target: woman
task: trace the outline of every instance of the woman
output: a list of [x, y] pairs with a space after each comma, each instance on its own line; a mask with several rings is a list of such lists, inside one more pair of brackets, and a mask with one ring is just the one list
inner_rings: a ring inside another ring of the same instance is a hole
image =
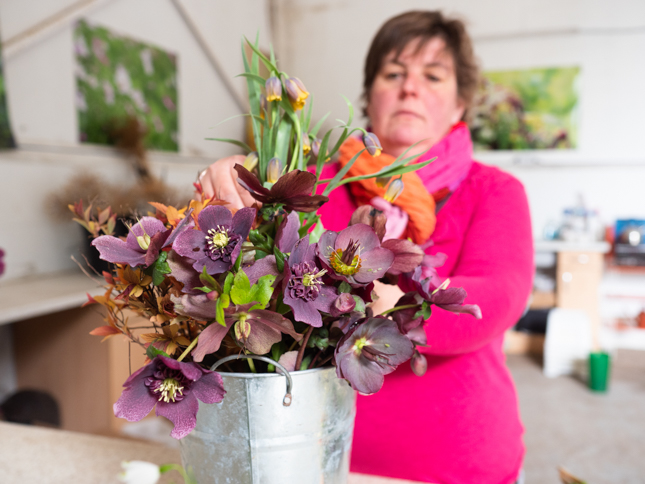
[[[439, 275], [468, 291], [467, 303], [479, 304], [484, 317], [480, 320], [436, 308], [426, 326], [428, 345], [423, 351], [429, 365], [423, 378], [415, 376], [407, 364], [388, 376], [381, 391], [371, 396], [359, 396], [352, 457], [352, 471], [441, 484], [511, 484], [517, 481], [524, 452], [516, 393], [502, 353], [503, 333], [518, 320], [528, 300], [533, 270], [533, 251], [528, 205], [522, 184], [510, 175], [472, 160], [472, 146], [467, 126], [462, 121], [471, 102], [478, 79], [471, 44], [461, 21], [445, 19], [439, 12], [409, 12], [388, 20], [376, 35], [366, 60], [364, 90], [369, 125], [382, 143], [384, 154], [373, 162], [363, 157], [354, 166], [369, 171], [365, 164], [386, 164], [414, 143], [421, 141], [414, 149], [424, 153], [420, 160], [437, 156], [437, 160], [407, 179], [405, 192], [413, 192], [386, 206], [374, 184], [365, 183], [334, 191], [329, 202], [320, 209], [324, 226], [335, 231], [344, 228], [357, 204], [372, 201], [394, 218], [408, 218], [405, 236], [413, 236], [418, 243], [431, 241], [427, 254], [447, 254], [446, 264], [438, 268]], [[202, 175], [203, 187], [239, 207], [254, 202], [235, 182], [230, 168], [242, 158], [234, 157], [216, 163]], [[378, 293], [391, 307], [402, 292], [382, 287]], [[340, 163], [346, 162], [357, 150], [348, 143], [341, 152]], [[323, 178], [337, 170], [337, 166], [329, 166]]]

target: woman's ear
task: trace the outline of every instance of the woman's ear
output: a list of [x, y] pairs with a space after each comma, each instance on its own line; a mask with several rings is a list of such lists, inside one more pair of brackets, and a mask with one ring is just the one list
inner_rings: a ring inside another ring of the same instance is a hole
[[464, 117], [466, 109], [465, 108], [465, 104], [461, 98], [458, 98], [457, 105], [452, 117], [451, 122], [452, 125], [454, 125], [461, 121]]

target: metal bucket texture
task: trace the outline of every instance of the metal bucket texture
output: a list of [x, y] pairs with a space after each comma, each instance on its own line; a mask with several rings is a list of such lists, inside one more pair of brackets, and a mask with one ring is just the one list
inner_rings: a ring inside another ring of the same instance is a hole
[[227, 394], [221, 404], [199, 404], [195, 429], [180, 441], [183, 465], [192, 467], [199, 484], [343, 484], [347, 482], [354, 420], [356, 395], [346, 381], [337, 378], [334, 367], [291, 372], [293, 382], [291, 405], [282, 405], [285, 394], [285, 376], [278, 374], [221, 373]]

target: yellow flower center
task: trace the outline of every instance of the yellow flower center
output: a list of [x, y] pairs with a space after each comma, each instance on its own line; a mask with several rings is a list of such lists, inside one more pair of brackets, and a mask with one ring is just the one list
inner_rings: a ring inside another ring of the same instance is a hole
[[302, 284], [306, 286], [313, 286], [318, 284], [322, 284], [322, 281], [318, 280], [321, 277], [328, 271], [325, 270], [321, 270], [321, 271], [317, 273], [312, 273], [314, 272], [304, 274], [302, 281]]
[[356, 274], [361, 269], [361, 259], [357, 253], [351, 260], [345, 260], [348, 258], [343, 256], [343, 249], [335, 249], [330, 256], [330, 264], [336, 273], [348, 276]]
[[354, 344], [353, 349], [356, 353], [360, 353], [363, 348], [364, 347], [369, 344], [368, 343], [367, 338], [363, 337], [358, 339], [357, 339]]
[[163, 401], [167, 403], [171, 401], [174, 402], [177, 394], [183, 395], [183, 388], [185, 387], [179, 385], [178, 381], [172, 378], [166, 378], [158, 388], [153, 391], [161, 393], [158, 401]]
[[227, 232], [225, 228], [219, 226], [215, 229], [208, 229], [208, 235], [206, 238], [210, 249], [222, 248], [227, 246], [230, 239]]

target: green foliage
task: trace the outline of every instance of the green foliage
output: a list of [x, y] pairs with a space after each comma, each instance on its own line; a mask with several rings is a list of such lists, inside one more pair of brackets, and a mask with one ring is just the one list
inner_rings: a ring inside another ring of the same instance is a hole
[[163, 283], [165, 279], [165, 275], [171, 273], [170, 267], [167, 261], [168, 253], [164, 251], [161, 251], [156, 261], [150, 266], [145, 270], [145, 273], [151, 276], [155, 286], [159, 286]]
[[272, 275], [266, 275], [259, 278], [257, 283], [251, 286], [248, 277], [242, 269], [235, 275], [233, 284], [230, 293], [231, 300], [237, 305], [242, 305], [254, 302], [258, 303], [249, 309], [264, 309], [268, 303], [273, 293], [273, 289], [272, 285], [275, 280], [276, 276]]
[[147, 128], [146, 146], [151, 149], [178, 151], [177, 66], [176, 56], [160, 49], [113, 33], [105, 28], [93, 26], [84, 21], [79, 21], [74, 32], [74, 40], [76, 48], [77, 78], [77, 108], [79, 120], [80, 141], [99, 144], [113, 144], [109, 131], [118, 122], [135, 115]]
[[146, 348], [146, 355], [149, 359], [153, 360], [156, 356], [160, 356], [170, 357], [167, 353], [162, 350], [158, 349], [151, 344]]

